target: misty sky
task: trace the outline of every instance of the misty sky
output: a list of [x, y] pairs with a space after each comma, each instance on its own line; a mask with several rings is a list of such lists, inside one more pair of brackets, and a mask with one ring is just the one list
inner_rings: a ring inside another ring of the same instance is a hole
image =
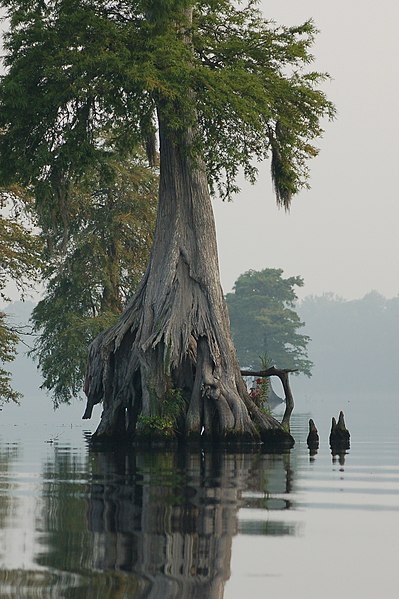
[[399, 216], [395, 178], [399, 169], [397, 143], [399, 137], [398, 112], [399, 80], [397, 76], [399, 4], [394, 0], [361, 0], [327, 2], [322, 0], [262, 0], [260, 4], [266, 17], [286, 25], [299, 24], [312, 17], [320, 31], [314, 47], [315, 69], [329, 72], [333, 79], [324, 85], [325, 93], [337, 105], [337, 120], [326, 124], [324, 138], [320, 141], [321, 154], [311, 162], [311, 190], [301, 192], [294, 200], [289, 215], [275, 206], [268, 164], [262, 165], [261, 175], [256, 186], [245, 185], [233, 203], [214, 202], [218, 234], [222, 286], [225, 292], [230, 291], [238, 275], [249, 269], [282, 268], [286, 276], [302, 275], [306, 283], [299, 297], [331, 291], [347, 299], [358, 298], [375, 288], [387, 297], [399, 295], [399, 274], [396, 267], [399, 245], [397, 231]]
[[399, 83], [397, 62], [399, 41], [397, 30], [399, 19], [399, 4], [393, 0], [370, 1], [362, 0], [326, 2], [322, 0], [262, 0], [261, 4], [265, 17], [286, 25], [299, 24], [311, 17], [320, 31], [313, 50], [316, 69], [329, 72], [333, 79], [322, 87], [337, 107], [337, 120], [326, 124], [324, 137], [319, 145], [321, 152], [311, 163], [311, 190], [303, 192], [294, 199], [290, 215], [276, 208], [267, 163], [256, 187], [246, 186], [233, 203], [225, 204], [218, 202], [214, 204], [217, 223], [222, 283], [225, 292], [229, 291], [238, 275], [249, 269], [282, 268], [287, 276], [302, 275], [306, 283], [299, 296], [332, 291], [348, 299], [360, 297], [374, 288], [388, 297], [399, 295], [399, 273], [397, 267], [399, 244], [399, 207], [397, 197], [396, 176], [399, 169], [397, 142], [399, 135]]

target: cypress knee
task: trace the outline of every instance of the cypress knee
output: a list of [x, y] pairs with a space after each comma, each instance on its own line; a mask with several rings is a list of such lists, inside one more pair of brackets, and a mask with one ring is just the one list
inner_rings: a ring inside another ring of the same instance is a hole
[[335, 418], [332, 418], [332, 425], [329, 440], [331, 448], [349, 449], [350, 445], [350, 434], [345, 425], [344, 415], [342, 411], [340, 411], [338, 422], [336, 422]]
[[309, 421], [309, 433], [307, 439], [307, 444], [309, 449], [318, 449], [319, 447], [319, 436], [318, 431], [312, 418]]

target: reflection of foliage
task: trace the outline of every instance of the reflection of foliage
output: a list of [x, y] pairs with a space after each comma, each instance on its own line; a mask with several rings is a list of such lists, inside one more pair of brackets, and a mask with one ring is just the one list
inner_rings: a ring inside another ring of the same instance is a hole
[[0, 448], [0, 471], [3, 473], [8, 472], [12, 461], [13, 461], [18, 457], [20, 450], [19, 445], [7, 445]]
[[2, 598], [6, 599], [20, 599], [24, 598], [35, 599], [45, 599], [52, 597], [52, 590], [57, 583], [57, 576], [55, 572], [23, 569], [7, 569], [2, 567], [0, 571], [0, 586], [2, 593]]
[[20, 452], [20, 445], [8, 445], [0, 448], [0, 475], [2, 482], [0, 492], [1, 492], [0, 511], [0, 527], [4, 530], [6, 521], [9, 516], [11, 507], [11, 501], [9, 491], [12, 485], [8, 480], [9, 473], [12, 463], [17, 459]]
[[79, 455], [61, 450], [55, 444], [54, 449], [54, 459], [45, 464], [43, 470], [43, 495], [44, 507], [42, 515], [44, 529], [52, 533], [48, 544], [49, 551], [47, 555], [43, 555], [40, 559], [40, 564], [46, 566], [51, 561], [51, 567], [61, 570], [73, 570], [76, 566], [77, 555], [82, 560], [87, 559], [91, 552], [90, 543], [90, 536], [87, 532], [85, 503], [82, 499], [82, 472], [85, 467]]
[[295, 535], [297, 530], [297, 525], [294, 523], [288, 523], [281, 521], [263, 521], [252, 520], [248, 521], [240, 521], [238, 531], [242, 534], [250, 535], [287, 536]]

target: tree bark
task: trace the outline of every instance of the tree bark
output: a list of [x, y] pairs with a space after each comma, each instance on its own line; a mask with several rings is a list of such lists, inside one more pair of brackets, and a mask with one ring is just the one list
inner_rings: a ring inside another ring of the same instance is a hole
[[160, 108], [158, 113], [160, 144], [160, 180], [158, 214], [153, 247], [147, 271], [136, 294], [116, 325], [100, 335], [91, 345], [85, 385], [88, 402], [84, 418], [89, 418], [94, 404], [103, 401], [104, 410], [95, 436], [103, 438], [134, 435], [139, 414], [148, 417], [161, 416], [166, 399], [172, 390], [178, 390], [184, 400], [184, 409], [175, 426], [177, 436], [259, 441], [277, 440], [292, 445], [293, 439], [274, 418], [261, 412], [249, 397], [241, 375], [230, 333], [228, 314], [220, 283], [214, 220], [204, 164], [199, 157], [192, 158], [193, 132], [190, 126], [177, 131], [168, 127], [168, 118]]

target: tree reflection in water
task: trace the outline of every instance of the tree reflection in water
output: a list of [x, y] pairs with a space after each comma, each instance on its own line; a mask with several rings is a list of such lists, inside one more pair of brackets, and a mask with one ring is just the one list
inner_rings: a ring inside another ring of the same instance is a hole
[[[10, 476], [10, 470], [13, 463], [17, 458], [20, 451], [19, 444], [5, 445], [0, 446], [0, 529], [3, 530], [6, 526], [7, 520], [10, 516], [10, 513], [12, 509], [12, 502], [10, 492], [13, 482]], [[0, 543], [0, 560], [3, 552], [3, 548]]]
[[[224, 584], [229, 577], [232, 539], [238, 529], [237, 510], [243, 504], [242, 492], [252, 486], [258, 490], [266, 481], [268, 473], [265, 469], [265, 457], [260, 454], [216, 452], [170, 452], [161, 451], [154, 453], [94, 453], [93, 474], [98, 482], [92, 484], [90, 496], [89, 525], [94, 534], [93, 568], [104, 570], [115, 570], [135, 573], [141, 581], [137, 598], [194, 598], [222, 599]], [[291, 470], [284, 468], [282, 472], [280, 493], [289, 491]]]
[[70, 463], [72, 475], [68, 480], [67, 455], [47, 467], [44, 480], [52, 480], [51, 487], [44, 489], [45, 506], [43, 524], [48, 533], [38, 563], [54, 573], [58, 571], [58, 597], [94, 599], [222, 599], [226, 580], [230, 577], [232, 537], [239, 531], [246, 534], [293, 534], [289, 524], [274, 521], [269, 529], [266, 521], [250, 521], [238, 523], [238, 508], [272, 510], [290, 509], [289, 495], [292, 483], [290, 455], [268, 455], [257, 452], [237, 453], [210, 449], [198, 451], [154, 449], [148, 450], [91, 448], [88, 456], [86, 482], [79, 485], [77, 479], [82, 477]]

